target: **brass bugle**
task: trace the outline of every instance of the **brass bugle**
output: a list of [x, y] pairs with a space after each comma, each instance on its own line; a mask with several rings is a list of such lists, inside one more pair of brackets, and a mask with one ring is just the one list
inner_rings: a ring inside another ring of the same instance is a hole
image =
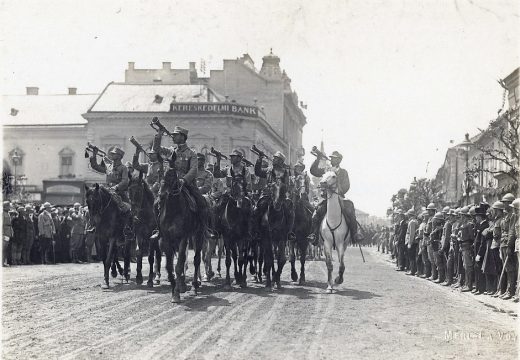
[[211, 146], [210, 153], [210, 154], [216, 157], [218, 157], [222, 158], [226, 160], [228, 160], [228, 157], [212, 147]]

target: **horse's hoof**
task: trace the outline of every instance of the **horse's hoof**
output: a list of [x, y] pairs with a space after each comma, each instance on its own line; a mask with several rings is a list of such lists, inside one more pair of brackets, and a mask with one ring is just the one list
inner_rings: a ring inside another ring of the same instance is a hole
[[154, 285], [152, 281], [148, 281], [147, 283], [147, 287], [152, 288], [154, 287]]
[[263, 283], [263, 280], [261, 276], [258, 276], [258, 283]]
[[206, 275], [209, 282], [215, 275], [215, 273], [214, 272], [210, 270], [211, 271], [208, 271], [207, 275]]
[[298, 280], [298, 276], [296, 272], [297, 271], [291, 271], [291, 278], [293, 282], [296, 282]]
[[339, 276], [335, 278], [335, 284], [337, 284], [338, 285], [343, 283], [343, 278]]
[[247, 281], [245, 280], [241, 282], [240, 287], [243, 288], [247, 288]]
[[300, 277], [299, 284], [301, 286], [305, 285], [305, 280], [301, 278]]
[[109, 289], [109, 285], [105, 283], [104, 282], [101, 286], [101, 290], [102, 289], [104, 290]]
[[201, 282], [199, 281], [193, 281], [192, 284], [193, 288], [196, 290], [201, 286]]
[[327, 289], [326, 292], [328, 294], [332, 294], [333, 293], [333, 289]]
[[171, 302], [174, 303], [181, 303], [181, 299], [179, 294], [174, 294], [172, 297], [172, 298]]
[[218, 277], [221, 278], [222, 278], [221, 273], [222, 272], [218, 272]]
[[111, 274], [112, 278], [116, 278], [118, 275], [117, 271], [112, 271]]
[[127, 284], [128, 282], [129, 284], [130, 276], [130, 275], [125, 275], [124, 278]]
[[251, 275], [255, 275], [256, 274], [256, 270], [254, 266], [251, 264], [250, 267], [250, 273]]
[[136, 283], [137, 285], [141, 285], [143, 283], [143, 279], [142, 276], [137, 275], [136, 278]]

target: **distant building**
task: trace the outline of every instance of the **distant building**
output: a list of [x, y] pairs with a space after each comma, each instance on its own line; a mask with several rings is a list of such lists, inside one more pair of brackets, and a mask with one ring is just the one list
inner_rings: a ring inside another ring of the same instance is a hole
[[[288, 163], [293, 164], [303, 155], [302, 134], [306, 119], [298, 104], [298, 96], [291, 90], [289, 77], [279, 66], [280, 59], [271, 53], [264, 57], [261, 71], [256, 71], [252, 58], [247, 54], [235, 60], [224, 60], [223, 70], [212, 70], [209, 78], [198, 77], [194, 62], [186, 69], [172, 69], [170, 62], [164, 62], [161, 69], [137, 69], [131, 61], [126, 69], [124, 83], [109, 83], [99, 95], [78, 95], [73, 87], [67, 95], [38, 95], [38, 88], [28, 87], [26, 96], [2, 96], [2, 113], [0, 117], [4, 126], [4, 160], [17, 175], [18, 182], [33, 200], [50, 201], [58, 204], [71, 204], [83, 196], [83, 183], [103, 182], [104, 176], [89, 169], [88, 161], [82, 157], [87, 140], [105, 150], [114, 145], [122, 147], [126, 153], [123, 161], [130, 161], [135, 149], [128, 139], [133, 136], [146, 147], [150, 146], [155, 132], [149, 125], [152, 118], [157, 116], [164, 125], [171, 130], [177, 125], [190, 129], [188, 143], [195, 151], [205, 153], [208, 161], [213, 161], [209, 154], [212, 146], [227, 155], [236, 147], [253, 163], [257, 157], [249, 152], [252, 145], [256, 145], [270, 155], [279, 150], [286, 155]], [[171, 139], [164, 137], [164, 145], [171, 145]], [[14, 153], [19, 162], [15, 167], [12, 160]]]
[[[496, 171], [507, 171], [506, 165], [502, 162], [485, 158], [479, 148], [488, 148], [501, 150], [510, 156], [510, 151], [494, 136], [491, 128], [487, 128], [482, 132], [470, 138], [471, 146], [467, 147], [461, 143], [448, 149], [446, 155], [444, 163], [438, 171], [435, 182], [439, 188], [443, 201], [451, 205], [462, 205], [484, 201], [490, 203], [502, 197], [505, 193], [519, 191], [513, 187], [513, 179], [503, 174], [494, 174], [482, 171], [471, 178], [468, 185], [466, 173], [467, 167], [471, 168], [477, 161], [480, 168]], [[519, 69], [517, 68], [502, 81], [507, 92], [508, 106], [509, 110], [514, 110], [518, 111], [520, 95], [519, 84]], [[504, 119], [498, 119], [505, 125]], [[469, 188], [469, 198], [467, 193]]]

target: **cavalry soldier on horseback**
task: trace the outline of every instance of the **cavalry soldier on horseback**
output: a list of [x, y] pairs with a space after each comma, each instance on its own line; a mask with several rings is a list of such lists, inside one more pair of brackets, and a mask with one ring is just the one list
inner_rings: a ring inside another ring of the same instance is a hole
[[129, 182], [128, 171], [127, 167], [122, 163], [122, 159], [125, 153], [122, 149], [115, 145], [108, 153], [107, 155], [110, 161], [107, 165], [103, 162], [100, 164], [97, 163], [97, 154], [99, 149], [95, 146], [90, 157], [90, 166], [96, 171], [106, 174], [106, 182], [113, 199], [117, 205], [125, 221], [123, 229], [128, 230], [131, 228], [132, 224], [131, 210], [127, 193], [128, 186]]
[[[325, 169], [319, 168], [319, 164], [323, 157], [318, 156], [311, 166], [310, 171], [311, 174], [316, 177], [321, 177], [328, 171], [333, 171], [336, 173], [338, 190], [338, 194], [344, 201], [340, 201], [342, 213], [345, 218], [351, 233], [351, 239], [356, 242], [357, 238], [357, 222], [353, 203], [349, 200], [344, 199], [345, 194], [347, 193], [350, 187], [348, 172], [339, 166], [343, 157], [339, 152], [335, 151], [329, 156], [330, 160], [330, 168]], [[319, 238], [319, 228], [322, 221], [326, 214], [327, 204], [327, 200], [325, 197], [317, 206], [312, 218], [312, 231], [308, 238], [312, 241], [313, 245], [317, 245]]]
[[138, 171], [146, 174], [146, 181], [155, 197], [157, 197], [159, 190], [160, 186], [160, 182], [164, 174], [163, 162], [160, 159], [158, 154], [153, 147], [147, 151], [148, 163], [139, 163], [139, 154], [141, 151], [141, 149], [136, 147], [136, 151], [133, 157], [133, 162], [132, 162], [134, 169]]
[[[258, 231], [261, 219], [267, 210], [271, 199], [271, 185], [279, 181], [289, 187], [290, 185], [290, 179], [288, 169], [285, 163], [285, 155], [278, 151], [273, 156], [272, 165], [266, 169], [262, 167], [263, 161], [264, 153], [260, 152], [258, 154], [258, 158], [255, 164], [255, 175], [260, 178], [266, 179], [266, 185], [262, 190], [261, 194], [256, 206], [253, 216], [253, 230]], [[287, 199], [283, 202], [284, 210], [288, 216], [288, 228], [292, 230], [294, 221], [294, 213], [291, 208], [292, 206], [292, 200]], [[293, 238], [293, 233], [289, 235]]]
[[[174, 153], [176, 153], [175, 166], [181, 187], [185, 187], [195, 202], [199, 219], [205, 230], [207, 227], [207, 204], [196, 185], [195, 181], [198, 173], [197, 158], [196, 154], [186, 143], [188, 136], [188, 130], [179, 126], [175, 126], [174, 130], [171, 134], [175, 146], [169, 148], [161, 147], [161, 140], [164, 132], [161, 128], [155, 136], [153, 144], [153, 150], [163, 158], [171, 158]], [[159, 199], [161, 195], [161, 189], [159, 189]], [[154, 234], [156, 237], [158, 234]]]
[[206, 159], [204, 154], [200, 153], [197, 153], [197, 173], [195, 181], [197, 187], [202, 195], [208, 195], [211, 193], [213, 181], [213, 174], [209, 170], [205, 169], [205, 163]]

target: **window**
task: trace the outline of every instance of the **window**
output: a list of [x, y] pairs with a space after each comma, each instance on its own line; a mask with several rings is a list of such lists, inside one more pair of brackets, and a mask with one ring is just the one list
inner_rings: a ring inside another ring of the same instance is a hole
[[60, 167], [59, 176], [62, 177], [72, 177], [74, 174], [73, 162], [75, 153], [69, 148], [68, 147], [63, 149], [59, 152], [59, 161]]

